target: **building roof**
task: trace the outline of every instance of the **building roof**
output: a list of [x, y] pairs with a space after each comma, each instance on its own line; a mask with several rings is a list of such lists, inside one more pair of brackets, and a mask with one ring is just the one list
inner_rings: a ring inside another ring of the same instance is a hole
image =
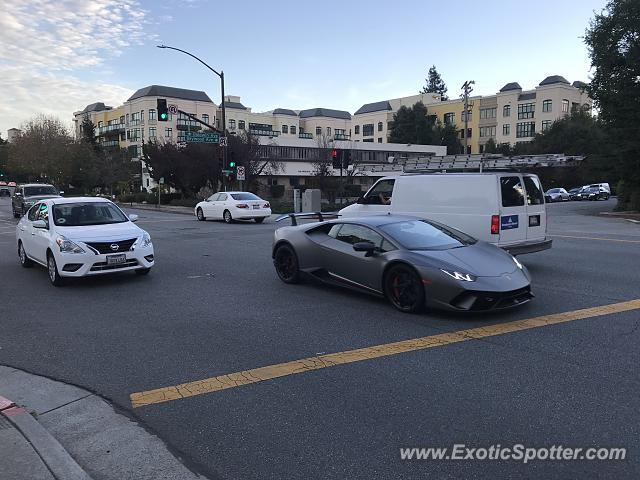
[[204, 102], [213, 103], [212, 101], [204, 91], [199, 91], [179, 88], [156, 85], [151, 85], [138, 90], [126, 101], [130, 101], [139, 98], [148, 96], [155, 97], [165, 97]]
[[96, 102], [85, 107], [85, 108], [81, 113], [97, 112], [99, 111], [110, 110], [113, 108], [107, 106], [102, 102]]
[[336, 110], [324, 108], [311, 108], [313, 109], [301, 110], [299, 116], [300, 118], [319, 117], [325, 117], [341, 119], [349, 120], [351, 117], [350, 113], [346, 111]]
[[527, 100], [532, 100], [536, 98], [536, 92], [531, 92], [529, 93], [524, 93], [519, 95], [518, 100], [518, 101]]
[[579, 81], [574, 81], [572, 84], [573, 87], [578, 88], [583, 88], [587, 87], [587, 84], [585, 82]]
[[564, 77], [557, 75], [547, 76], [542, 82], [540, 82], [539, 86], [543, 86], [548, 85], [562, 83], [560, 84], [565, 84], [569, 85], [569, 83]]
[[274, 115], [279, 115], [277, 114], [284, 115], [297, 116], [297, 115], [293, 110], [281, 108], [276, 108], [273, 112]]
[[522, 87], [516, 82], [510, 82], [512, 83], [507, 83], [505, 86], [500, 89], [500, 92], [504, 92], [514, 90], [522, 90]]
[[247, 107], [246, 107], [242, 104], [239, 102], [230, 102], [226, 101], [224, 102], [223, 103], [225, 108], [238, 109], [243, 110], [247, 110]]
[[382, 101], [365, 104], [356, 111], [353, 115], [362, 114], [375, 112], [382, 111], [388, 111], [392, 110], [391, 106], [388, 100], [384, 100], [386, 101]]

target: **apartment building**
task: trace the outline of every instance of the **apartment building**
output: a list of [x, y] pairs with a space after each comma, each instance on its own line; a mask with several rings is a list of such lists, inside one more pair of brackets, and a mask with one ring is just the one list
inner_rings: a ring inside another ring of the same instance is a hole
[[479, 113], [482, 97], [478, 96], [468, 98], [467, 112], [465, 114], [465, 108], [464, 101], [460, 99], [449, 100], [431, 104], [427, 106], [427, 113], [436, 117], [442, 124], [452, 125], [456, 127], [461, 144], [465, 146], [465, 117], [467, 117], [467, 122], [466, 142], [468, 154], [479, 153], [478, 140], [479, 142], [479, 128], [478, 128], [480, 117]]

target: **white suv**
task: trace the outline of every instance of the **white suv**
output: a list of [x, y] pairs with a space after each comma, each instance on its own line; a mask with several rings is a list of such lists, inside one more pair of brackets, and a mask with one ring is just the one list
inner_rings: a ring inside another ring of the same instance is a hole
[[64, 198], [60, 197], [43, 200], [34, 204], [16, 226], [16, 236], [19, 258], [23, 267], [31, 267], [34, 262], [47, 267], [51, 283], [57, 286], [63, 283], [64, 277], [78, 277], [131, 270], [141, 275], [148, 274], [154, 263], [154, 249], [149, 234], [132, 223], [137, 220], [137, 215], [127, 216], [119, 207], [109, 200], [94, 197]]

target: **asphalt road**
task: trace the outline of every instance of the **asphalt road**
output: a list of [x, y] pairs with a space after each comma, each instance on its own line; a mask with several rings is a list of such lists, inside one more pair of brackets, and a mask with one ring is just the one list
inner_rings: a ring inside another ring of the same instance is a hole
[[[640, 310], [621, 312], [357, 362], [132, 409], [130, 394], [303, 358], [483, 326], [626, 301], [640, 298], [640, 225], [594, 215], [613, 207], [614, 201], [553, 204], [548, 207], [554, 246], [550, 251], [519, 257], [532, 273], [535, 299], [523, 308], [502, 314], [462, 316], [431, 312], [419, 315], [402, 315], [381, 299], [309, 283], [291, 287], [277, 280], [269, 254], [274, 224], [198, 222], [193, 217], [140, 210], [140, 226], [150, 232], [155, 246], [156, 266], [148, 277], [125, 274], [73, 281], [61, 289], [50, 286], [44, 268], [22, 269], [18, 262], [9, 200], [1, 198], [0, 209], [0, 363], [82, 386], [104, 396], [135, 416], [210, 478], [240, 479], [555, 478], [640, 478]], [[626, 447], [626, 461], [535, 461], [526, 465], [515, 461], [401, 461], [400, 447], [451, 447], [455, 444], [477, 447], [520, 444], [527, 446]]]

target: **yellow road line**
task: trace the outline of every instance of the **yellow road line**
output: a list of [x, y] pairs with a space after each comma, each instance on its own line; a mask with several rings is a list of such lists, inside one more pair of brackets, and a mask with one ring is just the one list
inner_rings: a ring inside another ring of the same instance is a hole
[[554, 237], [567, 238], [580, 239], [597, 240], [617, 242], [632, 243], [640, 243], [640, 240], [613, 239], [613, 238], [592, 237], [584, 236], [575, 236], [563, 235], [551, 234], [550, 236]]
[[436, 347], [557, 324], [583, 319], [640, 309], [640, 298], [635, 300], [520, 320], [499, 324], [456, 331], [335, 353], [320, 355], [223, 375], [176, 385], [131, 394], [130, 398], [133, 408], [166, 402], [193, 396], [210, 393], [277, 378], [350, 363]]

